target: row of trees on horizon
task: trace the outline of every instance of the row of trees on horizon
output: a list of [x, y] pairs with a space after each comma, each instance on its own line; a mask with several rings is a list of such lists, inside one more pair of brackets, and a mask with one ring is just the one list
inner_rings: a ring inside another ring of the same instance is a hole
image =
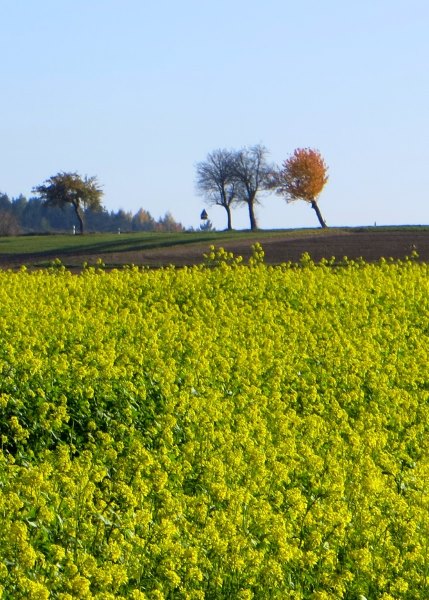
[[[232, 230], [232, 209], [239, 205], [247, 205], [251, 231], [258, 228], [254, 207], [260, 203], [260, 194], [264, 191], [273, 191], [289, 202], [300, 200], [307, 202], [315, 211], [321, 227], [327, 226], [319, 208], [317, 200], [328, 179], [327, 167], [319, 151], [308, 148], [299, 148], [279, 167], [268, 162], [266, 148], [261, 144], [236, 150], [218, 149], [208, 154], [206, 160], [196, 164], [196, 189], [209, 205], [220, 206], [225, 209], [227, 216], [227, 230]], [[77, 223], [79, 233], [83, 234], [84, 228], [97, 232], [128, 231], [184, 231], [184, 227], [174, 220], [170, 212], [156, 221], [149, 212], [142, 208], [134, 214], [121, 210], [108, 212], [102, 204], [103, 191], [95, 176], [83, 178], [76, 172], [60, 172], [33, 188], [34, 197], [28, 200], [23, 196], [11, 199], [5, 194], [0, 194], [0, 235], [15, 235], [21, 233], [38, 233], [60, 231], [75, 232]], [[207, 221], [199, 229], [213, 229], [204, 210], [201, 217]]]
[[[33, 197], [29, 199], [22, 195], [12, 199], [6, 193], [0, 193], [0, 236], [40, 233], [48, 233], [63, 232], [70, 233], [77, 232], [79, 227], [74, 207], [69, 203], [64, 203], [60, 210], [52, 210], [41, 198]], [[141, 208], [135, 213], [121, 209], [117, 211], [108, 211], [103, 207], [96, 209], [83, 206], [82, 217], [86, 230], [97, 232], [128, 232], [149, 231], [172, 232], [184, 231], [183, 225], [175, 220], [171, 213], [167, 212], [164, 216], [156, 219], [146, 210]]]
[[247, 205], [251, 231], [258, 228], [254, 207], [260, 203], [260, 193], [266, 191], [272, 191], [281, 196], [288, 202], [302, 200], [306, 202], [315, 210], [319, 223], [323, 228], [327, 226], [319, 207], [317, 200], [328, 179], [326, 164], [319, 151], [309, 148], [299, 148], [279, 167], [268, 162], [268, 150], [260, 144], [250, 147], [245, 147], [238, 150], [218, 149], [208, 154], [206, 160], [198, 163], [196, 167], [196, 189], [209, 205], [224, 207], [227, 215], [227, 230], [232, 229], [232, 209], [239, 205]]

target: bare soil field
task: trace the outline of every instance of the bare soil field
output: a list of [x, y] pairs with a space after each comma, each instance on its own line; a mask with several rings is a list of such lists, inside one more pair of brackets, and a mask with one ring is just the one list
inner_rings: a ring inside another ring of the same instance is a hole
[[[289, 237], [266, 239], [260, 242], [265, 252], [265, 262], [272, 265], [287, 262], [298, 262], [303, 253], [308, 253], [316, 263], [323, 258], [335, 257], [339, 261], [345, 256], [351, 259], [356, 259], [360, 257], [369, 262], [377, 261], [382, 257], [400, 259], [410, 256], [413, 251], [417, 252], [421, 261], [429, 261], [429, 231], [371, 232], [343, 231], [330, 234]], [[186, 265], [195, 264], [203, 261], [203, 253], [207, 252], [208, 246], [198, 244], [177, 248], [165, 248], [148, 252], [142, 262], [151, 266], [162, 264]], [[232, 241], [221, 245], [227, 250], [246, 259], [251, 256], [251, 247], [258, 239], [258, 234], [249, 235], [249, 239]]]
[[[368, 230], [362, 229], [338, 230], [330, 230], [302, 236], [302, 232], [294, 235], [289, 232], [283, 236], [261, 239], [255, 231], [244, 239], [232, 239], [218, 245], [237, 255], [241, 255], [246, 260], [251, 254], [251, 245], [260, 241], [265, 252], [265, 263], [274, 265], [291, 261], [298, 262], [303, 253], [308, 253], [316, 263], [323, 258], [335, 257], [339, 262], [345, 257], [356, 259], [360, 257], [369, 262], [377, 261], [382, 257], [386, 258], [403, 259], [414, 252], [418, 253], [418, 260], [429, 262], [429, 231], [425, 229], [411, 229], [385, 230], [380, 228]], [[63, 255], [42, 253], [26, 254], [0, 254], [0, 269], [16, 269], [23, 265], [33, 269], [47, 266], [57, 258], [66, 266], [73, 271], [80, 271], [84, 262], [92, 266], [101, 260], [107, 268], [120, 268], [127, 265], [145, 266], [155, 268], [171, 265], [180, 266], [199, 264], [204, 260], [203, 254], [207, 253], [212, 242], [200, 242], [134, 251], [83, 254], [83, 252], [69, 253]]]

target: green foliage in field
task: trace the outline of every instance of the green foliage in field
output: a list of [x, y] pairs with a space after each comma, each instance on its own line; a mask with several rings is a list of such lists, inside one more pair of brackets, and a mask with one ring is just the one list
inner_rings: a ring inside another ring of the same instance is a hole
[[0, 582], [4, 599], [163, 599], [217, 599], [371, 600], [427, 600], [429, 589], [429, 266], [411, 260], [370, 265], [350, 262], [341, 267], [313, 263], [305, 256], [299, 265], [264, 266], [262, 249], [256, 246], [250, 266], [223, 251], [212, 248], [203, 267], [149, 271], [133, 268], [107, 273], [93, 267], [74, 277], [61, 267], [42, 272], [0, 272]]

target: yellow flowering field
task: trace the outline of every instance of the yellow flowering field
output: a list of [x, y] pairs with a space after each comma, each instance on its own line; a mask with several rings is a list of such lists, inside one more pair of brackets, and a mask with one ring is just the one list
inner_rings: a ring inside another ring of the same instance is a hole
[[429, 589], [429, 266], [414, 260], [315, 264], [305, 255], [298, 265], [264, 266], [262, 249], [256, 245], [249, 265], [221, 250], [211, 249], [202, 267], [151, 271], [134, 267], [109, 272], [91, 267], [74, 276], [59, 265], [43, 271], [0, 272], [0, 597], [4, 599], [190, 600], [269, 599], [320, 600], [428, 600]]

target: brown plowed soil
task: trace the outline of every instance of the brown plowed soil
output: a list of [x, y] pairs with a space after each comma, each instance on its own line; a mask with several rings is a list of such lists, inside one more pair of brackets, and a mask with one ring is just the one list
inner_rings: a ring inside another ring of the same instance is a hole
[[[290, 261], [295, 262], [299, 261], [303, 253], [308, 253], [316, 263], [323, 258], [335, 257], [338, 261], [344, 258], [355, 259], [360, 257], [369, 262], [378, 261], [381, 257], [388, 258], [402, 259], [411, 255], [413, 251], [417, 252], [421, 261], [429, 262], [429, 231], [387, 232], [353, 232], [335, 232], [331, 234], [301, 236], [303, 235], [279, 237], [263, 240], [261, 244], [265, 253], [265, 262], [269, 264], [278, 264]], [[202, 254], [208, 250], [208, 246], [199, 245], [193, 245], [155, 250], [145, 253], [144, 263], [149, 265], [164, 264], [186, 265], [202, 262]], [[246, 259], [251, 256], [251, 245], [258, 241], [257, 232], [251, 239], [231, 241], [221, 245], [227, 250]]]
[[[360, 257], [369, 262], [377, 261], [382, 257], [386, 258], [403, 259], [416, 251], [420, 261], [429, 262], [429, 231], [424, 229], [384, 230], [368, 230], [351, 229], [326, 231], [303, 235], [297, 232], [296, 236], [287, 231], [284, 236], [278, 235], [261, 241], [265, 254], [265, 262], [269, 264], [278, 264], [290, 261], [298, 262], [303, 253], [309, 253], [313, 260], [317, 262], [323, 258], [335, 257], [339, 262], [345, 256], [352, 260]], [[170, 265], [180, 266], [197, 264], [203, 261], [203, 254], [207, 252], [211, 242], [205, 244], [201, 243], [187, 244], [139, 251], [95, 254], [86, 255], [82, 254], [53, 255], [39, 254], [12, 255], [0, 254], [0, 269], [17, 269], [23, 264], [30, 268], [48, 264], [58, 257], [71, 271], [79, 271], [84, 263], [93, 264], [99, 259], [110, 269], [132, 264], [137, 266], [160, 267]], [[245, 239], [238, 239], [218, 244], [227, 250], [246, 259], [251, 255], [251, 245], [260, 240], [256, 231]]]

